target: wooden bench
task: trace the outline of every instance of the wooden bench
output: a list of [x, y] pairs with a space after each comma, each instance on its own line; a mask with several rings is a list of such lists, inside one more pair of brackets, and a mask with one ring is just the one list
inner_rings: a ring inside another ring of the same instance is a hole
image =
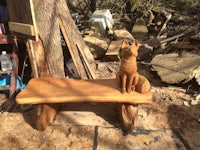
[[[150, 91], [143, 93], [134, 92], [122, 94], [119, 88], [115, 79], [106, 79], [84, 80], [79, 80], [67, 78], [55, 78], [49, 77], [51, 78], [35, 78], [30, 80], [25, 89], [16, 96], [16, 102], [19, 104], [51, 104], [75, 102], [103, 102], [118, 103], [119, 108], [119, 112], [123, 113], [130, 118], [130, 113], [133, 119], [136, 114], [132, 108], [138, 104], [152, 104], [152, 94]], [[46, 126], [44, 122], [47, 122], [44, 120], [53, 120], [47, 118], [50, 116], [46, 113], [50, 113], [48, 108], [46, 111], [44, 106], [40, 117], [39, 118], [38, 123], [44, 125], [38, 125], [37, 129], [41, 130], [45, 128]], [[129, 124], [133, 124], [131, 123], [135, 121], [129, 119]], [[55, 111], [53, 114], [55, 115]], [[124, 119], [121, 121], [125, 121]]]

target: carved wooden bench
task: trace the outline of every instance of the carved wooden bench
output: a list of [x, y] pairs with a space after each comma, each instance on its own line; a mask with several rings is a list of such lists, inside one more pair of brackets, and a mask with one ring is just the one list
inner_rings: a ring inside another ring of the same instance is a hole
[[115, 79], [106, 79], [84, 80], [80, 80], [65, 78], [49, 78], [35, 78], [30, 80], [25, 89], [16, 96], [16, 102], [19, 104], [47, 104], [47, 106], [41, 108], [43, 109], [36, 123], [36, 127], [40, 130], [44, 129], [48, 123], [52, 121], [56, 113], [56, 112], [49, 109], [50, 107], [48, 104], [54, 105], [53, 104], [73, 102], [108, 102], [117, 103], [118, 107], [121, 125], [124, 130], [128, 131], [132, 130], [130, 126], [134, 126], [134, 120], [137, 114], [137, 104], [152, 104], [152, 94], [150, 91], [139, 93], [134, 91], [130, 93], [126, 93], [122, 94], [119, 88]]

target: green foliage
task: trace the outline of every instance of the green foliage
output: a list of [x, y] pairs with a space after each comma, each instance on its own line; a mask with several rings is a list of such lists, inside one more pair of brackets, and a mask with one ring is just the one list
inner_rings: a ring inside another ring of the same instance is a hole
[[132, 13], [136, 8], [138, 6], [136, 4], [137, 0], [130, 0], [131, 8]]

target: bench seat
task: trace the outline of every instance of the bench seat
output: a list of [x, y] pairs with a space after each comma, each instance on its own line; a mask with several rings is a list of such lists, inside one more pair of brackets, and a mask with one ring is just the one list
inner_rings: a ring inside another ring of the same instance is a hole
[[36, 104], [53, 103], [57, 103], [80, 102], [114, 102], [118, 103], [139, 104], [152, 104], [152, 93], [148, 92], [143, 94], [133, 91], [134, 92], [122, 94], [119, 88], [115, 79], [106, 79], [84, 80], [80, 80], [68, 78], [58, 78], [46, 77], [44, 78], [35, 78], [31, 79], [27, 85], [27, 87], [16, 96], [16, 102], [19, 104]]

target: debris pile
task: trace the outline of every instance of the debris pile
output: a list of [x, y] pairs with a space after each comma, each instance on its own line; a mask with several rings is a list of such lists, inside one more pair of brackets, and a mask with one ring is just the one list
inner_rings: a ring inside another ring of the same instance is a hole
[[[123, 39], [128, 39], [130, 42], [136, 39], [140, 41], [140, 48], [138, 57], [139, 61], [144, 61], [152, 66], [153, 71], [156, 71], [160, 77], [162, 81], [168, 84], [186, 83], [194, 78], [200, 85], [199, 60], [199, 55], [200, 43], [199, 45], [200, 37], [199, 26], [191, 24], [193, 23], [188, 18], [188, 16], [185, 16], [180, 12], [170, 9], [165, 8], [161, 6], [158, 7], [150, 3], [145, 5], [141, 3], [139, 3], [134, 11], [130, 12], [124, 7], [125, 11], [120, 13], [119, 14], [119, 10], [99, 10], [93, 13], [91, 16], [93, 23], [93, 26], [90, 28], [85, 28], [84, 33], [84, 39], [89, 46], [96, 60], [113, 61], [119, 61], [118, 53], [121, 43]], [[129, 22], [129, 28], [126, 28], [126, 26], [121, 27], [118, 25], [119, 17], [121, 22]], [[103, 11], [102, 15], [94, 15], [101, 11]], [[111, 17], [110, 12], [113, 12]], [[99, 16], [95, 19], [94, 16]], [[101, 30], [100, 26], [104, 27]], [[103, 23], [101, 26], [99, 22]], [[102, 34], [103, 31], [106, 34]]]

